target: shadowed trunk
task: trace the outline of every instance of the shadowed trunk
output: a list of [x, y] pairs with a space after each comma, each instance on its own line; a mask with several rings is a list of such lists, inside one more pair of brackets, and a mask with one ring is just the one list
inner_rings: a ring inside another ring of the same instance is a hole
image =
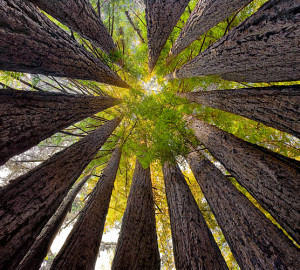
[[274, 128], [291, 134], [299, 138], [300, 138], [300, 85], [296, 85], [292, 86], [276, 86], [272, 87], [240, 89], [194, 92], [177, 94], [186, 98], [190, 101], [194, 102], [217, 109], [223, 110], [235, 114], [240, 115]]
[[152, 71], [156, 64], [160, 54], [163, 48], [173, 29], [177, 23], [188, 4], [190, 0], [171, 0], [167, 1], [161, 0], [144, 0], [146, 7], [147, 34], [148, 40], [148, 66], [150, 71]]
[[155, 214], [151, 179], [150, 168], [144, 169], [137, 159], [131, 186], [125, 213], [123, 217], [121, 229], [111, 269], [119, 270], [124, 269], [136, 270], [143, 269], [160, 269], [160, 257], [158, 247], [156, 229]]
[[121, 101], [107, 96], [101, 96], [95, 97], [80, 95], [67, 95], [58, 93], [42, 92], [23, 91], [11, 89], [2, 89], [0, 93], [0, 166], [4, 164], [10, 157], [21, 153], [36, 145], [50, 136], [74, 123], [117, 104]]
[[170, 54], [175, 56], [177, 55], [186, 48], [199, 37], [213, 27], [227, 18], [233, 13], [237, 11], [249, 3], [254, 0], [201, 0], [197, 2], [197, 3], [193, 11], [187, 21], [185, 25], [182, 29], [179, 35], [170, 51]]
[[6, 186], [0, 189], [0, 269], [11, 270], [15, 270], [17, 265], [23, 258], [45, 225], [60, 205], [69, 190], [85, 168], [90, 162], [94, 156], [120, 122], [120, 118], [115, 118], [100, 127], [96, 130], [68, 148], [56, 154], [46, 161], [24, 175], [13, 180]]
[[72, 208], [72, 204], [77, 194], [88, 180], [91, 176], [91, 174], [86, 176], [71, 189], [55, 213], [47, 223], [33, 244], [29, 251], [24, 258], [16, 270], [39, 270], [41, 265], [49, 250], [53, 241], [63, 222], [66, 216], [68, 211]]
[[114, 151], [109, 161], [84, 207], [81, 212], [73, 228], [63, 246], [53, 262], [51, 269], [79, 269], [92, 270], [94, 269], [99, 249], [104, 228], [105, 221], [114, 184], [120, 160], [121, 154], [119, 147], [117, 147]]
[[0, 7], [0, 69], [4, 70], [36, 74], [36, 73], [61, 77], [66, 77], [78, 79], [91, 80], [126, 88], [130, 87], [120, 77], [101, 61], [95, 57], [82, 46], [75, 41], [64, 31], [51, 21], [32, 4], [26, 1], [16, 0], [2, 0]]
[[194, 175], [202, 190], [231, 249], [241, 269], [251, 269], [259, 270], [274, 269], [297, 270], [300, 263], [299, 256], [299, 252], [289, 239], [269, 220], [239, 191], [235, 187], [211, 162], [204, 158], [199, 158], [195, 152], [189, 154], [189, 163]]
[[163, 167], [163, 172], [170, 219], [172, 236], [173, 247], [176, 269], [196, 270], [201, 269], [217, 270], [220, 269], [228, 269], [219, 249], [203, 217], [178, 165], [172, 165], [169, 163], [165, 163]]
[[228, 133], [195, 118], [191, 118], [190, 126], [194, 131], [199, 140], [217, 160], [221, 162], [224, 166], [236, 179], [242, 186], [246, 188], [249, 192], [278, 222], [297, 242], [300, 242], [300, 209], [299, 190], [300, 168], [300, 162], [270, 151], [264, 148], [244, 141]]
[[295, 0], [270, 0], [265, 4], [254, 14], [202, 53], [173, 73], [168, 75], [167, 79], [195, 77], [205, 75], [219, 75], [225, 79], [241, 82], [260, 82], [283, 81], [291, 81], [300, 79], [300, 48], [299, 44], [300, 40], [300, 24], [299, 1]]
[[140, 29], [136, 26], [135, 25], [130, 16], [128, 11], [125, 11], [125, 14], [129, 22], [135, 31], [138, 35], [140, 39], [142, 42], [142, 43], [146, 43], [143, 37], [142, 36]]

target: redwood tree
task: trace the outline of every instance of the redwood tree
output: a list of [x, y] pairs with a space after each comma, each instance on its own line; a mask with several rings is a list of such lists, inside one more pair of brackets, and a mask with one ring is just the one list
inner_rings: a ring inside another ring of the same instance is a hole
[[0, 189], [0, 269], [10, 270], [15, 270], [17, 265], [28, 251], [44, 226], [55, 212], [71, 187], [94, 156], [120, 122], [120, 118], [116, 118], [101, 126], [96, 130], [68, 148], [56, 154], [46, 161], [27, 173], [13, 180], [7, 185]]
[[158, 247], [156, 229], [154, 204], [150, 171], [150, 167], [144, 169], [137, 159], [131, 186], [125, 213], [123, 217], [121, 229], [112, 265], [112, 269], [129, 269], [133, 270], [146, 269], [160, 269], [160, 257]]

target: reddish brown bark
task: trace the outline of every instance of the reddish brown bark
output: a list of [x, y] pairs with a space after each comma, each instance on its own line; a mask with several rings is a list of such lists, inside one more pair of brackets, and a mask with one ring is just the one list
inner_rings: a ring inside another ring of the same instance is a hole
[[155, 214], [150, 171], [150, 168], [144, 169], [137, 159], [129, 195], [125, 213], [123, 217], [121, 229], [111, 269], [119, 270], [124, 269], [138, 270], [141, 269], [160, 269], [160, 257], [158, 247], [156, 229]]

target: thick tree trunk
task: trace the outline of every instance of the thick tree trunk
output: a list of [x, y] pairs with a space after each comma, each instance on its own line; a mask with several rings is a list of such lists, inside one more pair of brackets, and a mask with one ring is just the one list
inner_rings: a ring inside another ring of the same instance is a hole
[[182, 29], [178, 37], [170, 51], [170, 54], [175, 56], [177, 55], [203, 34], [219, 23], [227, 18], [233, 13], [237, 11], [249, 3], [254, 0], [201, 0], [197, 2], [197, 3], [193, 11], [187, 21], [185, 25]]
[[205, 51], [173, 73], [168, 75], [167, 78], [185, 78], [206, 75], [221, 75], [224, 79], [228, 79], [241, 82], [258, 82], [285, 81], [300, 80], [300, 48], [299, 44], [300, 40], [300, 25], [299, 0], [270, 0], [259, 9], [258, 11]]
[[120, 160], [121, 154], [119, 147], [117, 147], [114, 151], [109, 161], [84, 207], [79, 216], [77, 221], [63, 246], [53, 262], [51, 269], [55, 270], [58, 269], [79, 269], [92, 270], [94, 269], [99, 249], [104, 228], [105, 221], [114, 184]]
[[251, 269], [259, 270], [274, 269], [297, 270], [300, 264], [300, 259], [299, 252], [289, 239], [269, 220], [239, 191], [234, 186], [211, 162], [204, 158], [200, 160], [195, 152], [189, 155], [189, 163], [196, 179], [200, 186], [230, 247], [241, 269]]
[[37, 5], [41, 9], [45, 11], [59, 21], [78, 33], [83, 37], [89, 40], [99, 47], [108, 54], [116, 50], [116, 46], [112, 38], [105, 27], [105, 26], [95, 11], [91, 4], [89, 0], [28, 0]]
[[172, 236], [173, 248], [175, 263], [177, 269], [195, 270], [202, 269], [214, 270], [221, 269], [228, 269], [219, 249], [203, 217], [178, 165], [172, 165], [169, 163], [165, 163], [163, 167], [163, 172], [170, 218]]
[[71, 189], [55, 213], [47, 223], [33, 244], [29, 251], [21, 262], [17, 269], [18, 270], [39, 270], [41, 265], [49, 250], [52, 243], [64, 220], [68, 212], [71, 208], [74, 200], [76, 196], [83, 186], [91, 176], [91, 174], [86, 176]]
[[76, 42], [64, 31], [52, 22], [32, 4], [26, 1], [16, 0], [2, 0], [0, 7], [0, 69], [19, 72], [36, 73], [61, 77], [66, 77], [78, 79], [93, 80], [122, 87], [130, 87], [120, 77], [107, 66]]
[[0, 269], [10, 270], [15, 270], [17, 265], [23, 258], [45, 225], [57, 209], [73, 184], [119, 123], [120, 119], [117, 118], [108, 122], [81, 140], [55, 155], [26, 174], [17, 178], [4, 187], [0, 189]]
[[190, 101], [194, 102], [217, 109], [223, 110], [235, 114], [243, 116], [288, 133], [300, 138], [300, 85], [295, 85], [291, 86], [276, 86], [272, 87], [240, 89], [225, 90], [215, 91], [183, 93], [177, 94], [186, 98]]
[[147, 34], [148, 40], [148, 62], [149, 70], [152, 71], [155, 66], [161, 52], [165, 44], [177, 22], [180, 18], [182, 14], [187, 6], [190, 0], [171, 0], [167, 1], [161, 0], [144, 0], [146, 7]]
[[300, 243], [300, 209], [299, 190], [300, 168], [300, 162], [295, 160], [290, 159], [253, 144], [244, 141], [228, 133], [195, 118], [191, 118], [190, 127], [194, 130], [196, 135], [214, 157], [223, 164], [228, 171], [232, 174], [241, 185], [247, 189], [250, 193], [278, 222], [296, 241]]
[[10, 157], [23, 152], [36, 145], [43, 140], [74, 123], [119, 103], [119, 100], [106, 96], [95, 97], [79, 95], [67, 95], [58, 93], [42, 92], [22, 91], [11, 89], [2, 89], [0, 93], [0, 166], [4, 164]]
[[129, 195], [125, 213], [123, 217], [121, 229], [111, 269], [119, 270], [124, 269], [138, 270], [141, 269], [160, 269], [160, 258], [157, 240], [155, 214], [151, 179], [150, 168], [144, 169], [137, 159]]

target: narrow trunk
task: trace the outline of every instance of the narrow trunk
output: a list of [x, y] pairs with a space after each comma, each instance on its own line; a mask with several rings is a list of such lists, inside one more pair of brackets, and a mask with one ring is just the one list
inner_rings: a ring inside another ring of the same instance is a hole
[[120, 160], [121, 154], [119, 147], [117, 147], [114, 151], [109, 161], [84, 207], [79, 216], [78, 219], [63, 246], [53, 262], [51, 269], [79, 269], [92, 270], [94, 269], [99, 249], [104, 228], [105, 221], [114, 184]]
[[300, 211], [299, 190], [300, 168], [300, 162], [295, 160], [290, 159], [253, 144], [244, 141], [228, 133], [195, 118], [191, 118], [190, 127], [194, 130], [196, 135], [214, 157], [223, 164], [228, 171], [232, 174], [241, 185], [247, 189], [250, 193], [278, 222], [296, 241], [300, 243]]
[[196, 179], [200, 186], [231, 249], [241, 269], [258, 270], [274, 269], [297, 270], [300, 264], [299, 252], [289, 239], [269, 220], [239, 191], [234, 186], [211, 162], [204, 158], [200, 159], [195, 152], [189, 155], [189, 163]]
[[57, 209], [73, 184], [119, 123], [120, 119], [117, 118], [108, 122], [81, 140], [55, 155], [26, 174], [17, 178], [4, 187], [0, 189], [0, 269], [10, 270], [14, 270], [19, 263], [23, 258], [45, 225]]
[[155, 214], [151, 179], [150, 168], [144, 169], [137, 159], [125, 213], [123, 217], [121, 229], [112, 265], [112, 269], [118, 270], [123, 269], [137, 270], [142, 269], [160, 269], [160, 258], [157, 240]]
[[279, 86], [259, 88], [238, 89], [202, 92], [195, 92], [179, 94], [179, 96], [186, 97], [189, 101], [194, 102], [217, 109], [223, 110], [235, 114], [243, 116], [288, 133], [300, 138], [300, 85], [295, 85], [291, 86]]
[[58, 93], [42, 92], [23, 91], [11, 89], [2, 89], [0, 93], [0, 166], [4, 164], [10, 157], [21, 153], [36, 145], [50, 136], [74, 123], [119, 103], [119, 100], [106, 96], [101, 96], [95, 97], [80, 95], [67, 95]]
[[142, 42], [142, 43], [146, 43], [143, 37], [142, 36], [140, 29], [137, 27], [136, 27], [131, 18], [128, 11], [125, 11], [125, 14], [129, 22], [132, 26], [134, 30], [135, 30], [139, 37]]
[[152, 71], [155, 66], [161, 52], [165, 44], [177, 22], [180, 18], [190, 0], [171, 0], [167, 1], [161, 0], [144, 0], [146, 7], [147, 34], [148, 40], [148, 62], [149, 70]]
[[33, 244], [29, 251], [21, 262], [17, 269], [18, 270], [39, 270], [41, 265], [49, 250], [51, 245], [65, 218], [68, 212], [71, 208], [74, 200], [77, 194], [91, 176], [91, 174], [86, 176], [71, 189], [55, 213], [47, 223]]
[[204, 269], [214, 270], [221, 269], [228, 269], [219, 249], [203, 217], [178, 165], [172, 165], [169, 163], [165, 163], [163, 169], [164, 179], [169, 212], [171, 225], [173, 248], [175, 263], [177, 269], [195, 270]]
[[0, 7], [0, 69], [4, 70], [36, 74], [37, 73], [54, 76], [88, 80], [93, 80], [122, 87], [129, 87], [120, 77], [101, 61], [95, 57], [82, 46], [75, 41], [64, 31], [51, 21], [32, 4], [26, 1], [16, 0], [2, 0]]
[[300, 24], [299, 1], [295, 0], [270, 0], [265, 4], [254, 14], [205, 51], [173, 73], [167, 76], [169, 78], [185, 78], [206, 75], [220, 75], [225, 79], [243, 82], [257, 82], [286, 81], [299, 80], [300, 76], [300, 48], [299, 44], [300, 40]]
[[77, 32], [83, 37], [89, 40], [108, 54], [113, 52], [117, 49], [112, 38], [105, 27], [103, 23], [92, 6], [89, 0], [28, 0], [43, 10], [76, 32]]
[[185, 25], [182, 29], [178, 37], [170, 51], [170, 54], [176, 56], [193, 42], [199, 37], [213, 27], [227, 18], [233, 13], [237, 11], [249, 3], [254, 0], [201, 0], [197, 2], [197, 3], [193, 11], [187, 21]]

